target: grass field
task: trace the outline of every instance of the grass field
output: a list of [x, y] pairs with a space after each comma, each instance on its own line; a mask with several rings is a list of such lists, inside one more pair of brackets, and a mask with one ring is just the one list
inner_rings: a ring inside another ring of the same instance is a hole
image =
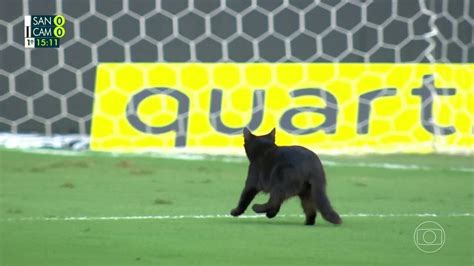
[[[215, 217], [226, 214], [235, 206], [244, 181], [247, 165], [246, 161], [223, 162], [216, 158], [204, 160], [183, 160], [124, 155], [114, 157], [98, 153], [87, 153], [77, 156], [51, 155], [0, 149], [0, 266], [27, 265], [324, 265], [474, 265], [474, 157], [431, 155], [386, 155], [351, 157], [323, 157], [328, 175], [329, 195], [337, 211], [343, 215], [344, 223], [340, 226], [333, 226], [319, 217], [314, 227], [304, 226], [298, 200], [287, 201], [276, 219]], [[415, 229], [422, 221], [437, 221], [445, 229], [446, 239], [444, 246], [434, 254], [422, 253], [415, 245], [413, 239]], [[211, 215], [206, 218], [196, 219], [191, 215]], [[267, 198], [262, 194], [254, 202], [262, 202]], [[436, 214], [436, 217], [421, 217], [425, 213]], [[245, 214], [253, 215], [250, 209]]]

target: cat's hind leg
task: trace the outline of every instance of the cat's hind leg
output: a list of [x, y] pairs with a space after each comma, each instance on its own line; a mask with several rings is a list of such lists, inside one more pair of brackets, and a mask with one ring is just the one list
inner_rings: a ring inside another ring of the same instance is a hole
[[301, 201], [301, 205], [305, 214], [306, 218], [305, 219], [305, 225], [313, 225], [315, 224], [315, 220], [317, 215], [315, 202], [311, 196], [311, 192], [310, 187], [306, 188], [298, 195]]

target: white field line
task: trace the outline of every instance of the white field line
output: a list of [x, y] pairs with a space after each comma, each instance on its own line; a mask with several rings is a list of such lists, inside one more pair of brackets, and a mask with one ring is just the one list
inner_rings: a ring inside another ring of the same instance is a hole
[[[81, 216], [59, 217], [28, 217], [12, 218], [0, 219], [0, 222], [12, 222], [35, 221], [111, 221], [134, 220], [169, 220], [192, 219], [209, 219], [236, 218], [227, 214], [218, 214], [216, 215], [160, 215], [138, 216]], [[474, 213], [457, 213], [443, 214], [429, 213], [383, 214], [355, 213], [351, 214], [342, 214], [341, 217], [356, 218], [364, 218], [368, 217], [383, 218], [418, 217], [474, 217]], [[237, 218], [240, 219], [246, 219], [267, 218], [263, 215], [242, 215]], [[290, 214], [286, 215], [282, 214], [277, 217], [294, 217], [303, 218], [305, 215]]]
[[353, 167], [377, 168], [397, 170], [416, 170], [431, 171], [436, 170], [440, 171], [444, 170], [464, 172], [469, 172], [474, 173], [474, 168], [469, 168], [465, 167], [459, 168], [454, 167], [444, 168], [435, 168], [426, 166], [422, 166], [414, 164], [405, 164], [383, 163], [367, 163], [363, 162], [357, 163], [343, 163], [331, 161], [323, 161], [323, 165], [325, 164], [330, 166]]
[[[430, 171], [437, 170], [439, 171], [446, 170], [458, 172], [465, 172], [474, 173], [474, 168], [463, 167], [436, 168], [413, 164], [380, 163], [361, 162], [355, 163], [351, 163], [323, 160], [323, 165], [339, 167], [350, 167], [375, 168], [397, 170], [417, 170]], [[247, 162], [247, 159], [243, 156], [236, 155], [232, 156], [221, 156], [200, 154], [184, 153], [155, 153], [152, 152], [148, 153], [143, 153], [133, 154], [127, 153], [123, 154], [119, 153], [101, 153], [107, 156], [116, 157], [126, 156], [139, 157], [147, 156], [145, 157], [164, 158], [186, 160], [190, 161], [201, 160], [210, 160], [228, 162]], [[31, 150], [22, 150], [23, 152], [34, 153], [48, 154], [68, 156], [86, 156], [91, 153], [80, 151], [56, 150], [40, 149], [33, 149]]]

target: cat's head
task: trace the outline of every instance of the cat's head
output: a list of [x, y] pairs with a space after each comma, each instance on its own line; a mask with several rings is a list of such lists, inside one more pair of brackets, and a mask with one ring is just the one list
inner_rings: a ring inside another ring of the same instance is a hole
[[244, 147], [248, 158], [253, 159], [267, 149], [275, 146], [275, 136], [276, 132], [275, 128], [271, 130], [268, 134], [259, 136], [253, 135], [248, 128], [244, 128], [243, 132], [244, 140]]

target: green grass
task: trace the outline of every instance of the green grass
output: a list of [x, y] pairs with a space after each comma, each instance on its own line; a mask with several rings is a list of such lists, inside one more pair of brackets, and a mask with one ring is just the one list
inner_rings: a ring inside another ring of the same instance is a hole
[[[226, 218], [210, 219], [67, 221], [49, 221], [41, 220], [19, 221], [22, 217], [117, 216], [227, 214], [235, 205], [244, 182], [247, 162], [222, 162], [216, 159], [191, 161], [133, 156], [112, 157], [98, 153], [87, 153], [81, 156], [47, 155], [0, 149], [0, 265], [282, 265], [474, 265], [474, 217], [450, 217], [452, 213], [474, 213], [474, 172], [456, 171], [457, 168], [474, 168], [473, 157], [430, 155], [396, 155], [349, 157], [322, 157], [328, 161], [351, 164], [327, 166], [329, 196], [339, 213], [398, 214], [436, 213], [440, 217], [345, 217], [342, 226], [334, 226], [318, 218], [316, 227], [303, 226], [303, 217], [285, 216], [269, 220], [265, 218], [247, 219]], [[437, 253], [429, 254], [418, 251], [413, 242], [413, 234], [417, 225], [429, 219], [442, 225], [446, 233], [446, 244]], [[428, 167], [433, 170], [403, 170], [353, 166], [362, 162], [413, 164]], [[281, 214], [302, 214], [297, 200], [290, 200], [282, 207]], [[261, 195], [254, 202], [263, 202], [267, 196]], [[250, 209], [245, 214], [253, 214]]]

